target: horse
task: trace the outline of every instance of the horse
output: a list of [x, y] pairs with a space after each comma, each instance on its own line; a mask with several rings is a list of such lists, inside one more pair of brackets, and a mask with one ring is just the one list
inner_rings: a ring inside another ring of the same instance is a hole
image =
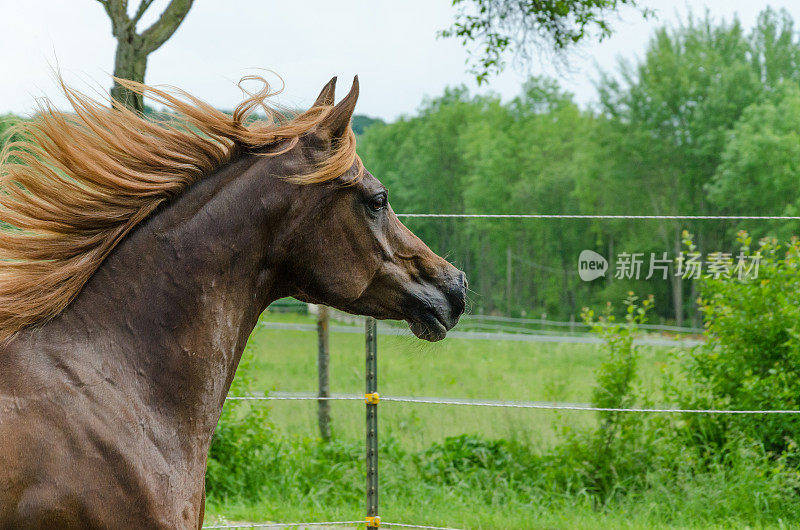
[[[4, 151], [0, 172], [0, 387], [0, 528], [201, 528], [205, 504], [204, 476], [210, 442], [247, 339], [262, 312], [275, 300], [287, 296], [361, 315], [407, 321], [415, 336], [430, 341], [442, 340], [464, 311], [467, 283], [464, 273], [437, 255], [401, 223], [390, 206], [386, 188], [361, 164], [350, 123], [359, 93], [357, 76], [347, 96], [334, 105], [335, 78], [325, 85], [311, 109], [290, 117], [266, 101], [273, 93], [265, 80], [230, 115], [179, 89], [118, 80], [130, 89], [146, 94], [169, 110], [160, 117], [144, 117], [113, 101], [110, 107], [59, 82], [73, 108], [67, 114], [44, 101], [35, 118], [18, 126], [19, 138]], [[252, 120], [256, 108], [266, 113], [266, 119]]]

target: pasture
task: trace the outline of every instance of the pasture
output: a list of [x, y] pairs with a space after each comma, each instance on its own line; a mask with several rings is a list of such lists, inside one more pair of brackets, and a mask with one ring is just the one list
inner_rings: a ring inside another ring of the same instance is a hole
[[[798, 518], [798, 502], [786, 502], [786, 476], [770, 473], [760, 453], [743, 451], [732, 465], [686, 471], [693, 466], [680, 451], [669, 456], [679, 470], [647, 470], [650, 486], [598, 505], [595, 497], [585, 490], [565, 488], [552, 473], [577, 474], [581, 463], [566, 458], [576, 433], [597, 428], [598, 416], [593, 412], [526, 410], [385, 402], [380, 405], [380, 456], [381, 513], [384, 520], [461, 528], [741, 528], [787, 528]], [[597, 372], [609, 356], [604, 345], [450, 339], [425, 345], [409, 336], [379, 337], [379, 389], [382, 395], [585, 403], [591, 400]], [[216, 521], [332, 521], [360, 520], [363, 509], [364, 467], [364, 407], [360, 401], [332, 402], [333, 441], [326, 444], [318, 439], [316, 401], [275, 401], [244, 405], [239, 412], [249, 414], [256, 407], [267, 407], [275, 441], [270, 443], [263, 464], [271, 482], [255, 500], [209, 498], [209, 516]], [[257, 325], [246, 353], [246, 369], [253, 389], [280, 392], [316, 392], [316, 336], [315, 332], [267, 329]], [[364, 384], [364, 335], [331, 332], [331, 393], [360, 394]], [[662, 388], [667, 374], [675, 376], [681, 350], [657, 347], [639, 347], [637, 392], [657, 405], [668, 401]], [[261, 316], [263, 322], [314, 324], [314, 316], [268, 312]], [[635, 445], [654, 445], [663, 451], [670, 433], [664, 431], [653, 438], [637, 435]]]
[[[589, 499], [540, 498], [535, 502], [517, 496], [513, 489], [501, 486], [494, 499], [484, 490], [465, 495], [464, 484], [433, 488], [420, 476], [416, 459], [451, 436], [506, 441], [540, 454], [556, 445], [564, 432], [596, 425], [596, 416], [591, 412], [510, 409], [385, 402], [380, 406], [381, 474], [381, 511], [385, 520], [477, 528], [539, 528], [543, 527], [596, 528], [600, 517], [608, 527], [647, 528], [659, 524], [638, 511], [643, 507], [635, 502], [623, 510], [598, 514]], [[405, 336], [379, 335], [379, 390], [383, 396], [405, 396], [583, 403], [590, 401], [596, 370], [607, 357], [603, 345], [451, 339], [437, 343], [421, 343], [409, 334]], [[272, 401], [245, 404], [240, 413], [248, 415], [253, 407], [268, 407], [275, 434], [283, 439], [278, 444], [282, 465], [276, 480], [287, 486], [259, 502], [219, 502], [210, 498], [209, 513], [217, 520], [286, 521], [359, 520], [362, 509], [364, 412], [362, 401], [332, 401], [333, 441], [328, 445], [319, 440], [315, 401]], [[317, 337], [315, 332], [269, 329], [260, 324], [254, 331], [245, 356], [249, 356], [246, 368], [256, 393], [316, 392], [316, 359]], [[330, 369], [332, 394], [363, 394], [364, 376], [364, 334], [330, 333]], [[642, 347], [638, 373], [643, 391], [660, 403], [662, 376], [674, 351], [659, 347]], [[316, 318], [308, 314], [265, 312], [260, 322], [313, 324]], [[313, 483], [306, 495], [292, 482], [300, 476]]]
[[[602, 345], [586, 344], [450, 339], [437, 343], [417, 341], [408, 331], [407, 336], [379, 336], [379, 393], [386, 396], [442, 397], [494, 400], [588, 403], [595, 380], [594, 372], [607, 355]], [[593, 414], [580, 411], [525, 410], [386, 402], [380, 412], [381, 432], [395, 434], [407, 450], [415, 450], [458, 434], [478, 434], [493, 438], [513, 438], [535, 446], [548, 446], [554, 439], [554, 429], [564, 425], [585, 426], [594, 423]], [[255, 388], [268, 391], [291, 392], [317, 392], [317, 335], [313, 332], [267, 329], [257, 325], [251, 338], [252, 372]], [[331, 393], [363, 394], [364, 388], [364, 335], [331, 332], [330, 337]], [[273, 422], [286, 432], [311, 437], [318, 436], [316, 401], [278, 401], [269, 403]], [[642, 347], [639, 374], [643, 389], [657, 402], [661, 402], [661, 375], [672, 353], [668, 348]], [[362, 440], [364, 428], [363, 407], [361, 402], [335, 401], [331, 404], [334, 435], [345, 440]], [[269, 312], [262, 315], [262, 321], [314, 324], [314, 316]]]

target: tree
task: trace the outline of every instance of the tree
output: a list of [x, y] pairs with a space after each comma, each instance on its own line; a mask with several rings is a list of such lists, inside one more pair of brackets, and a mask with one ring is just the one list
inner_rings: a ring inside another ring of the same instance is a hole
[[[662, 28], [656, 31], [642, 60], [634, 66], [625, 65], [620, 72], [621, 81], [606, 76], [599, 86], [603, 113], [614, 122], [621, 133], [606, 159], [615, 161], [621, 166], [618, 173], [629, 182], [630, 192], [640, 198], [629, 204], [618, 202], [616, 207], [628, 213], [650, 213], [672, 215], [711, 214], [704, 187], [715, 174], [728, 134], [743, 112], [762, 92], [762, 84], [750, 61], [751, 47], [738, 20], [716, 24], [707, 16], [700, 21], [690, 16], [685, 23], [674, 29]], [[684, 221], [662, 220], [655, 229], [662, 246], [658, 250], [677, 256], [682, 247], [682, 230], [687, 229], [698, 235], [696, 242], [701, 252], [721, 249], [723, 229], [720, 223], [689, 224]], [[671, 276], [674, 317], [679, 326], [687, 308], [695, 325], [699, 315], [685, 305], [697, 299], [693, 282], [688, 288], [680, 276]]]
[[[531, 49], [553, 48], [557, 51], [562, 51], [591, 36], [597, 36], [601, 40], [611, 35], [612, 31], [609, 22], [609, 17], [623, 6], [638, 7], [639, 0], [456, 0], [451, 1], [457, 9], [456, 19], [452, 26], [440, 32], [439, 36], [459, 38], [465, 46], [474, 42], [482, 52], [471, 60], [471, 72], [475, 74], [479, 84], [485, 82], [489, 76], [500, 72], [504, 66], [503, 56], [506, 51], [513, 51], [520, 59], [529, 60]], [[652, 10], [642, 9], [643, 16], [652, 16]]]
[[[117, 40], [114, 71], [114, 77], [144, 82], [148, 56], [166, 42], [178, 28], [192, 6], [194, 0], [172, 0], [156, 22], [142, 32], [137, 32], [137, 25], [154, 0], [142, 0], [132, 17], [128, 15], [128, 0], [98, 0], [103, 6], [111, 21], [113, 35]], [[143, 97], [125, 88], [115, 81], [111, 91], [112, 98], [140, 113], [144, 110]]]
[[[497, 98], [472, 96], [462, 87], [446, 90], [443, 96], [426, 102], [417, 117], [370, 127], [359, 141], [359, 152], [367, 165], [391, 189], [390, 202], [397, 211], [456, 213], [517, 213], [531, 210], [544, 213], [582, 211], [571, 197], [575, 175], [583, 172], [582, 156], [595, 118], [585, 115], [552, 80], [534, 78], [525, 85], [523, 94], [506, 105]], [[585, 245], [585, 223], [547, 220], [519, 223], [490, 219], [410, 219], [411, 226], [433, 249], [445, 254], [468, 273], [475, 311], [484, 313], [547, 314], [561, 319], [577, 313], [578, 289], [590, 289], [571, 272], [573, 259]]]
[[[729, 139], [714, 177], [707, 187], [710, 201], [721, 208], [724, 213], [734, 214], [745, 212], [750, 215], [781, 215], [796, 216], [800, 210], [800, 191], [797, 186], [800, 176], [800, 87], [789, 81], [782, 83], [762, 101], [748, 107], [729, 135]], [[776, 221], [768, 223], [760, 223], [752, 228], [751, 233], [759, 237], [770, 233], [786, 239], [797, 233], [797, 222]]]
[[[481, 119], [462, 132], [465, 164], [464, 207], [467, 212], [519, 213], [531, 211], [548, 214], [583, 211], [573, 196], [575, 176], [584, 172], [579, 154], [589, 148], [586, 138], [591, 136], [592, 118], [582, 113], [574, 103], [570, 94], [563, 92], [553, 80], [533, 77], [524, 85], [522, 94], [503, 107], [498, 104], [487, 106]], [[485, 220], [468, 225], [473, 235], [474, 289], [483, 295], [478, 307], [486, 311], [503, 310], [507, 315], [531, 311], [537, 316], [543, 313], [565, 319], [579, 312], [577, 289], [588, 286], [573, 273], [573, 260], [586, 245], [592, 245], [585, 238], [586, 223], [579, 221], [541, 220], [516, 223], [503, 220]]]
[[[443, 96], [426, 102], [417, 116], [370, 127], [358, 142], [363, 161], [392, 189], [390, 200], [396, 211], [424, 213], [544, 213], [696, 215], [796, 215], [800, 210], [800, 146], [800, 41], [789, 14], [767, 9], [751, 32], [745, 32], [739, 23], [692, 17], [676, 27], [657, 30], [642, 59], [601, 80], [599, 106], [583, 111], [551, 79], [531, 78], [520, 96], [505, 104], [493, 96], [472, 97], [464, 88], [448, 89]], [[698, 282], [671, 274], [644, 283], [648, 264], [644, 262], [641, 280], [614, 277], [583, 283], [574, 272], [577, 257], [583, 249], [594, 249], [612, 260], [622, 252], [676, 258], [684, 248], [684, 228], [695, 235], [698, 253], [734, 251], [731, 233], [754, 223], [707, 220], [531, 220], [523, 223], [494, 219], [414, 219], [407, 220], [433, 249], [446, 254], [468, 273], [475, 312], [567, 318], [581, 307], [624, 297], [626, 292], [645, 289], [661, 301], [658, 315], [682, 325], [687, 314], [698, 325]], [[758, 234], [775, 233], [787, 238], [800, 223], [757, 223]]]

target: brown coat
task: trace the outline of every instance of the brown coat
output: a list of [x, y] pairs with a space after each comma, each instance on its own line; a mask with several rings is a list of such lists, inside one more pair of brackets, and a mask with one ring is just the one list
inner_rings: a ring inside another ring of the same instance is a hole
[[[307, 185], [284, 179], [327, 153], [345, 128], [336, 119], [302, 137], [292, 149], [275, 157], [244, 153], [198, 181], [137, 226], [114, 248], [67, 308], [50, 321], [18, 331], [0, 350], [0, 528], [199, 528], [203, 521], [205, 464], [210, 441], [246, 341], [262, 311], [275, 299], [286, 296], [327, 304], [352, 313], [407, 320], [415, 334], [428, 340], [440, 340], [464, 311], [466, 282], [463, 273], [436, 255], [402, 225], [387, 204], [384, 186], [367, 172], [354, 180], [359, 164], [335, 180]], [[336, 107], [343, 123], [349, 123], [356, 98]]]

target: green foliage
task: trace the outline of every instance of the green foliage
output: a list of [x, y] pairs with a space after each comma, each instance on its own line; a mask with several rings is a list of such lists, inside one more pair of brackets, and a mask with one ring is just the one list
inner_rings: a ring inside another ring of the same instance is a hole
[[[542, 460], [549, 461], [554, 482], [571, 495], [588, 494], [595, 506], [612, 507], [628, 497], [648, 497], [656, 490], [670, 497], [682, 489], [690, 490], [709, 480], [720, 490], [710, 495], [718, 502], [753, 515], [786, 508], [797, 516], [796, 492], [800, 482], [796, 436], [798, 424], [794, 416], [744, 416], [689, 414], [678, 421], [675, 416], [599, 411], [595, 430], [564, 431], [567, 439]], [[800, 246], [795, 243], [779, 257], [773, 243], [763, 243], [760, 250], [768, 255], [758, 276], [775, 290], [761, 303], [758, 284], [724, 278], [709, 280], [703, 290], [702, 308], [707, 319], [708, 341], [683, 362], [679, 376], [666, 379], [681, 408], [797, 409], [796, 338], [797, 308], [787, 301], [792, 295], [777, 300], [778, 293], [797, 292]], [[654, 407], [652, 401], [637, 390], [635, 368], [638, 355], [634, 342], [638, 326], [652, 307], [652, 297], [640, 302], [631, 292], [625, 302], [626, 325], [615, 324], [610, 306], [597, 321], [591, 309], [584, 312], [584, 318], [604, 340], [610, 358], [598, 371], [591, 405], [609, 409]], [[779, 348], [773, 355], [763, 355], [764, 348]], [[752, 507], [752, 498], [760, 498], [764, 506]], [[711, 517], [727, 516], [724, 510]], [[706, 509], [698, 506], [693, 509], [703, 513]], [[741, 242], [749, 244], [746, 234]], [[658, 502], [672, 502], [662, 497]]]
[[[793, 82], [782, 82], [761, 100], [746, 108], [741, 118], [732, 129], [722, 155], [721, 162], [708, 188], [708, 198], [725, 212], [746, 211], [751, 215], [763, 215], [796, 216], [800, 211], [800, 188], [796, 185], [800, 179], [800, 86]], [[761, 235], [771, 233], [785, 239], [797, 232], [798, 226], [796, 222], [778, 222], [772, 221], [753, 228], [753, 233]]]
[[[707, 330], [707, 341], [682, 360], [685, 382], [674, 383], [674, 397], [683, 408], [758, 410], [800, 410], [800, 307], [797, 302], [797, 294], [800, 290], [800, 244], [795, 240], [782, 246], [774, 239], [764, 239], [751, 251], [751, 237], [743, 232], [739, 237], [743, 254], [761, 257], [756, 278], [706, 278], [701, 283], [699, 303]], [[742, 438], [759, 445], [772, 455], [795, 453], [800, 429], [800, 419], [795, 415], [695, 415], [686, 418], [686, 435], [704, 451], [716, 452]]]
[[[647, 312], [653, 308], [653, 297], [651, 296], [639, 303], [639, 298], [630, 292], [624, 302], [625, 308], [625, 324], [618, 324], [612, 310], [612, 304], [608, 303], [602, 316], [595, 320], [595, 313], [591, 310], [585, 307], [582, 316], [586, 323], [592, 325], [592, 331], [604, 340], [609, 352], [609, 358], [597, 372], [597, 386], [593, 393], [592, 400], [593, 405], [600, 408], [626, 408], [632, 405], [631, 393], [635, 375], [638, 356], [634, 341], [637, 335], [638, 325], [645, 323]], [[612, 412], [601, 412], [601, 430], [608, 433], [604, 438], [614, 437], [620, 413]]]
[[[350, 503], [360, 499], [363, 486], [362, 471], [357, 466], [363, 454], [363, 444], [337, 441], [326, 443], [320, 440], [281, 436], [270, 421], [270, 409], [262, 403], [252, 404], [246, 401], [233, 401], [227, 400], [213, 437], [208, 459], [206, 479], [206, 493], [212, 503], [227, 502], [255, 503], [264, 498], [284, 498], [297, 502], [312, 499], [316, 502], [333, 504]], [[230, 396], [256, 395], [253, 374], [255, 342], [251, 336], [229, 392]]]
[[443, 443], [435, 443], [415, 458], [422, 479], [433, 484], [466, 489], [478, 488], [491, 495], [499, 489], [506, 495], [510, 489], [519, 493], [530, 488], [535, 479], [536, 471], [541, 467], [540, 458], [532, 453], [528, 447], [517, 442], [505, 440], [490, 440], [476, 435], [462, 435], [446, 438]]
[[[706, 415], [643, 414], [603, 411], [596, 414], [596, 423], [577, 424], [571, 416], [571, 428], [560, 427], [555, 443], [541, 448], [524, 437], [464, 433], [411, 449], [411, 434], [391, 421], [392, 408], [383, 412], [380, 440], [382, 514], [386, 519], [471, 528], [502, 527], [512, 515], [521, 523], [513, 527], [536, 528], [545, 520], [557, 526], [596, 527], [601, 520], [610, 526], [643, 527], [795, 527], [800, 521], [798, 447], [778, 431], [769, 434], [771, 416], [737, 417]], [[245, 428], [244, 415], [265, 410], [260, 403], [258, 409], [235, 405], [239, 412], [224, 415], [218, 433], [246, 433], [228, 437], [212, 460], [226, 463], [225, 468], [209, 463], [209, 511], [248, 520], [353, 520], [362, 516], [364, 491], [364, 449], [361, 413], [358, 437], [336, 438], [330, 443], [269, 427], [265, 416]], [[773, 289], [762, 303], [757, 285], [736, 280], [709, 280], [716, 288], [709, 314], [709, 344], [680, 362], [680, 370], [669, 381], [671, 396], [681, 406], [738, 406], [729, 400], [701, 401], [723, 387], [747, 407], [776, 407], [773, 393], [784, 393], [788, 401], [777, 406], [789, 409], [796, 393], [792, 381], [764, 369], [755, 375], [744, 366], [758, 362], [760, 348], [779, 345], [784, 363], [793, 358], [790, 331], [797, 321], [792, 299], [800, 273], [800, 249], [796, 243], [773, 251], [774, 263], [766, 259], [758, 273]], [[637, 380], [637, 364], [653, 362], [649, 352], [636, 345], [639, 327], [653, 308], [652, 297], [641, 300], [628, 293], [621, 319], [609, 304], [598, 317], [588, 308], [583, 315], [603, 341], [604, 362], [597, 367], [591, 405], [603, 408], [653, 407], [653, 388]], [[279, 378], [286, 376], [274, 365], [261, 365], [263, 353], [251, 343], [233, 387], [237, 394], [251, 392], [258, 366]], [[381, 367], [394, 394], [419, 383], [419, 370], [400, 372], [390, 363]], [[730, 349], [731, 364], [723, 369], [706, 352], [726, 351], [741, 342], [754, 345], [746, 352], [746, 364]], [[459, 384], [473, 389], [485, 381], [487, 374], [482, 359], [472, 379], [458, 371]], [[271, 348], [286, 354], [290, 345], [274, 341], [283, 333], [299, 341], [299, 332], [273, 332]], [[526, 410], [517, 420], [539, 430], [547, 428]], [[751, 300], [760, 303], [751, 309], [759, 315], [737, 315]], [[779, 450], [768, 448], [768, 436], [785, 442]], [[392, 342], [397, 364], [408, 363]], [[456, 345], [460, 359], [475, 357]], [[360, 375], [339, 374], [357, 385]], [[286, 364], [298, 371], [298, 355]], [[723, 433], [715, 442], [702, 433]], [[344, 337], [357, 340], [348, 349], [360, 350], [357, 336]], [[768, 241], [759, 248], [764, 252], [775, 244]], [[240, 479], [226, 483], [222, 478], [233, 475]], [[303, 348], [313, 352], [313, 337]], [[757, 336], [773, 336], [767, 344]], [[349, 364], [350, 357], [341, 357], [342, 365]]]
[[364, 115], [357, 114], [352, 117], [351, 126], [356, 135], [362, 135], [366, 130], [369, 127], [376, 124], [383, 124], [384, 122], [379, 118], [374, 118]]
[[[605, 74], [599, 84], [600, 101], [597, 110], [580, 110], [552, 79], [532, 78], [513, 101], [504, 103], [493, 97], [474, 97], [463, 88], [448, 89], [441, 97], [424, 102], [417, 116], [370, 127], [359, 141], [360, 152], [369, 169], [389, 186], [393, 208], [399, 212], [450, 213], [708, 214], [792, 215], [800, 208], [797, 190], [797, 130], [800, 126], [800, 38], [788, 13], [767, 8], [749, 33], [735, 18], [726, 22], [692, 16], [677, 26], [657, 29], [640, 61]], [[749, 227], [754, 232], [787, 237], [798, 229], [797, 223], [764, 223], [670, 220], [530, 220], [522, 222], [498, 220], [410, 219], [408, 225], [437, 252], [443, 253], [467, 272], [474, 295], [473, 312], [562, 319], [578, 316], [581, 306], [600, 307], [604, 301], [646, 288], [637, 281], [602, 278], [589, 283], [578, 280], [574, 265], [582, 249], [593, 249], [610, 259], [622, 252], [678, 256], [684, 229], [696, 234], [699, 253], [732, 250], [736, 230]], [[696, 282], [670, 274], [666, 281], [649, 282], [646, 289], [662, 302], [655, 311], [659, 320], [699, 325]]]
[[[663, 447], [657, 447], [657, 441], [661, 435], [662, 424], [659, 419], [636, 414], [611, 410], [598, 411], [598, 425], [595, 429], [582, 432], [568, 433], [567, 440], [556, 452], [560, 467], [570, 469], [564, 479], [590, 494], [595, 502], [602, 505], [622, 494], [644, 489], [647, 483], [647, 471], [659, 457], [663, 459]], [[608, 356], [596, 373], [597, 382], [592, 394], [592, 406], [603, 409], [627, 409], [637, 405], [636, 368], [639, 353], [634, 341], [638, 335], [638, 326], [646, 321], [647, 313], [653, 308], [653, 296], [641, 301], [631, 292], [625, 300], [625, 324], [617, 323], [611, 304], [607, 305], [602, 315], [597, 318], [592, 310], [585, 308], [582, 317], [603, 340]], [[640, 397], [640, 406], [651, 403]]]
[[[557, 50], [564, 50], [590, 37], [596, 37], [602, 40], [611, 35], [612, 30], [609, 22], [614, 13], [624, 6], [638, 7], [638, 0], [570, 0], [551, 2], [500, 0], [452, 0], [457, 9], [456, 19], [453, 26], [438, 33], [442, 37], [453, 37], [459, 39], [464, 45], [477, 44], [480, 51], [477, 58], [473, 57], [472, 70], [479, 84], [485, 82], [491, 75], [501, 72], [504, 66], [503, 54], [513, 49], [519, 57], [531, 58], [531, 46], [553, 48]], [[644, 16], [653, 15], [650, 10], [642, 9]]]

